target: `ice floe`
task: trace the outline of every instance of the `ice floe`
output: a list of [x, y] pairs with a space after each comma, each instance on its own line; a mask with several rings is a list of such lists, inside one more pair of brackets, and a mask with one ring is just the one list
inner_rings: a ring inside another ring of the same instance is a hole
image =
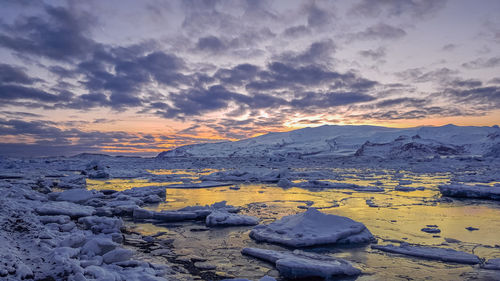
[[395, 253], [417, 257], [438, 260], [446, 262], [453, 262], [467, 264], [476, 264], [480, 263], [480, 259], [475, 255], [469, 253], [458, 251], [451, 249], [431, 247], [418, 246], [414, 246], [404, 243], [403, 242], [400, 246], [396, 246], [391, 244], [385, 245], [372, 245], [371, 248], [387, 252]]
[[282, 244], [291, 247], [304, 247], [327, 244], [349, 244], [371, 242], [375, 239], [365, 225], [348, 218], [340, 216], [322, 213], [314, 208], [309, 208], [306, 212], [294, 215], [286, 216], [281, 219], [266, 225], [259, 225], [253, 228], [250, 233], [250, 237], [258, 241]]

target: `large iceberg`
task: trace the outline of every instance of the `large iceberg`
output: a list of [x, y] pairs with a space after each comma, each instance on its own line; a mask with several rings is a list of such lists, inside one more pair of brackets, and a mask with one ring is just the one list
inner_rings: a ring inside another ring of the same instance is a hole
[[253, 228], [249, 236], [258, 241], [262, 241], [281, 244], [292, 247], [304, 247], [327, 244], [334, 244], [336, 243], [345, 244], [371, 242], [375, 239], [365, 225], [346, 217], [322, 213], [314, 208], [309, 208], [306, 212], [294, 215], [286, 216], [270, 224], [264, 225], [259, 225]]

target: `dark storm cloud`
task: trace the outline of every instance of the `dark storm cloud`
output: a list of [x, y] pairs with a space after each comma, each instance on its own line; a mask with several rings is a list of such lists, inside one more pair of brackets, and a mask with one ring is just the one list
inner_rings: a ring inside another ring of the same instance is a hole
[[0, 63], [0, 83], [5, 83], [28, 84], [32, 84], [35, 82], [42, 81], [41, 79], [33, 78], [27, 75], [23, 69], [23, 68], [2, 63]]
[[93, 49], [95, 42], [87, 36], [93, 19], [91, 15], [80, 13], [74, 13], [67, 9], [62, 7], [55, 7], [46, 5], [44, 8], [45, 15], [33, 16], [19, 18], [11, 25], [6, 24], [2, 25], [0, 33], [0, 46], [10, 49], [18, 54], [44, 57], [55, 60], [69, 61], [78, 58], [83, 58], [88, 54], [88, 50]]
[[390, 39], [398, 39], [405, 36], [407, 34], [406, 31], [401, 28], [393, 26], [388, 24], [382, 23], [377, 24], [369, 27], [364, 30], [364, 31], [356, 33], [353, 37], [355, 39], [364, 40], [383, 39], [381, 40]]
[[479, 58], [475, 60], [467, 62], [462, 64], [462, 66], [468, 69], [475, 69], [488, 68], [492, 68], [500, 66], [500, 57], [494, 57], [486, 59], [483, 58]]
[[398, 16], [396, 17], [407, 15], [418, 18], [430, 16], [434, 14], [445, 6], [447, 0], [361, 0], [351, 8], [351, 13], [371, 17], [387, 17]]

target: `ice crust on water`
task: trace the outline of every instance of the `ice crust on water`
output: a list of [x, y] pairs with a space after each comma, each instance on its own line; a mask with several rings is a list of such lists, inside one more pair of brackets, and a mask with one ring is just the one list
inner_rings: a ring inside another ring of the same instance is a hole
[[465, 198], [489, 199], [494, 200], [500, 200], [500, 186], [494, 185], [496, 186], [483, 185], [479, 184], [475, 185], [460, 184], [454, 183], [447, 185], [441, 185], [438, 187], [443, 196]]
[[250, 237], [258, 241], [282, 244], [291, 247], [304, 247], [327, 244], [348, 244], [372, 242], [375, 239], [365, 225], [348, 218], [340, 216], [321, 213], [321, 212], [314, 208], [309, 208], [306, 212], [294, 215], [286, 216], [281, 219], [266, 225], [259, 225], [253, 228], [250, 233]]
[[417, 257], [438, 260], [446, 262], [453, 262], [467, 264], [476, 264], [480, 263], [480, 259], [475, 255], [469, 253], [457, 251], [452, 249], [438, 248], [434, 247], [414, 246], [408, 244], [402, 243], [399, 247], [391, 244], [385, 245], [372, 245], [371, 248], [387, 252], [395, 253]]
[[336, 276], [355, 276], [361, 274], [361, 270], [354, 267], [348, 262], [342, 259], [333, 258], [329, 256], [311, 253], [296, 250], [292, 252], [278, 251], [254, 248], [243, 248], [242, 253], [274, 264], [282, 277], [294, 279], [316, 277], [329, 278]]

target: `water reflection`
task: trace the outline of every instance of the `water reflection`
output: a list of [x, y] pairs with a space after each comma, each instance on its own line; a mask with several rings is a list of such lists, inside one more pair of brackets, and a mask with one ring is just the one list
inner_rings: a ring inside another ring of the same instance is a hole
[[[450, 175], [444, 173], [418, 174], [401, 171], [372, 171], [331, 169], [335, 177], [322, 179], [326, 181], [369, 186], [377, 185], [384, 188], [385, 192], [358, 192], [347, 189], [304, 189], [295, 187], [284, 189], [272, 184], [239, 183], [239, 190], [222, 187], [195, 189], [167, 189], [166, 201], [148, 208], [158, 210], [171, 210], [194, 205], [206, 205], [225, 200], [229, 204], [242, 207], [242, 213], [257, 216], [266, 224], [285, 215], [297, 213], [310, 206], [320, 208], [323, 212], [345, 216], [364, 223], [376, 237], [383, 241], [404, 241], [410, 243], [451, 248], [476, 254], [482, 258], [500, 258], [498, 234], [500, 230], [500, 207], [494, 202], [478, 200], [463, 200], [441, 201], [437, 185], [449, 183]], [[274, 245], [256, 243], [248, 237], [249, 227], [214, 228], [207, 231], [190, 231], [205, 226], [200, 222], [188, 222], [175, 227], [129, 222], [128, 225], [145, 234], [149, 234], [167, 230], [168, 236], [175, 239], [175, 252], [180, 255], [195, 254], [206, 258], [218, 266], [217, 270], [236, 277], [257, 279], [267, 273], [275, 274], [271, 265], [242, 256], [239, 251], [244, 247], [281, 248]], [[436, 262], [378, 252], [365, 245], [352, 248], [335, 246], [310, 249], [350, 260], [366, 273], [358, 280], [395, 280], [402, 279], [457, 280], [464, 276], [478, 277], [483, 272], [470, 266]], [[158, 185], [160, 183], [143, 180], [113, 180], [104, 181], [88, 181], [89, 188], [121, 190], [138, 186]], [[202, 174], [213, 172], [206, 170], [195, 171], [180, 170], [170, 171], [162, 170], [157, 172], [166, 175], [187, 175], [196, 179]], [[413, 187], [423, 187], [423, 190], [408, 192], [393, 190], [401, 183]], [[420, 230], [427, 225], [437, 225], [441, 231], [438, 235], [426, 233]], [[447, 243], [444, 238], [453, 238], [458, 243]], [[468, 226], [477, 227], [479, 231], [467, 231]], [[370, 207], [366, 200], [370, 201], [379, 207]], [[293, 182], [302, 182], [300, 178]]]

